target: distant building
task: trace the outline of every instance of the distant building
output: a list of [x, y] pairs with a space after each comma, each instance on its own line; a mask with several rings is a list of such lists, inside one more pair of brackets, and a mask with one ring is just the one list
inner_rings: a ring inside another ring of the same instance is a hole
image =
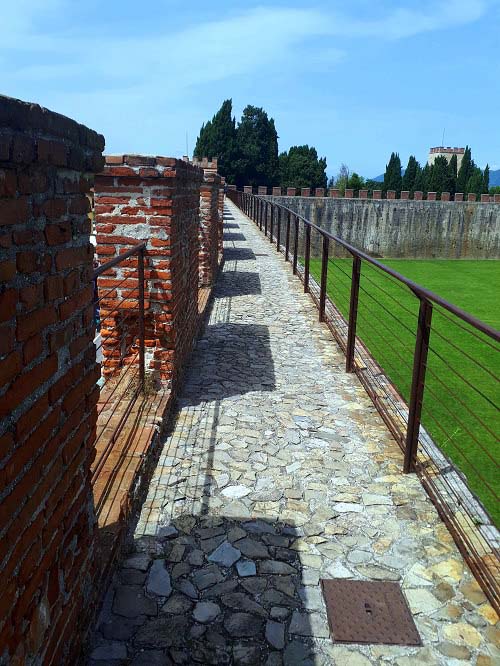
[[428, 159], [428, 165], [431, 166], [434, 162], [436, 158], [440, 156], [444, 156], [449, 163], [453, 155], [457, 155], [457, 168], [460, 168], [463, 157], [466, 148], [452, 147], [446, 147], [440, 146], [430, 148]]

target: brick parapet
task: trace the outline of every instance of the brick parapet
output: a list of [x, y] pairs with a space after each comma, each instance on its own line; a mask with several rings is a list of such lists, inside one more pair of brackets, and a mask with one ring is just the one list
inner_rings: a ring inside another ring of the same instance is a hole
[[[195, 338], [197, 318], [200, 187], [204, 179], [203, 169], [175, 158], [134, 155], [107, 156], [104, 170], [95, 179], [95, 217], [97, 237], [97, 253], [100, 263], [104, 263], [139, 242], [146, 241], [146, 351], [147, 371], [154, 372], [157, 379], [167, 386], [175, 384]], [[102, 307], [113, 317], [112, 308], [114, 302], [130, 295], [137, 295], [137, 258], [133, 257], [115, 268], [100, 279], [100, 294], [117, 284], [112, 304], [103, 299]], [[103, 345], [105, 372], [121, 365], [121, 361], [115, 359], [112, 340], [109, 346]], [[125, 285], [117, 286], [125, 278]]]
[[220, 206], [219, 196], [222, 177], [210, 170], [204, 173], [204, 179], [200, 189], [200, 214], [199, 237], [199, 286], [209, 286], [214, 284], [217, 275], [219, 260]]
[[98, 369], [95, 358], [92, 272], [93, 248], [90, 243], [89, 194], [94, 172], [102, 169], [103, 136], [67, 118], [36, 105], [0, 96], [0, 538], [0, 574], [3, 582], [0, 609], [0, 663], [74, 663], [93, 611], [94, 592], [91, 581], [96, 565], [94, 538], [95, 523], [90, 482], [90, 463], [94, 455]]

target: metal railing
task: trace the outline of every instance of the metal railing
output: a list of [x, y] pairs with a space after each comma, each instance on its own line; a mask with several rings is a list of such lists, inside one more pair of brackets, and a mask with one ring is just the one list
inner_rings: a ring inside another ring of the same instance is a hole
[[404, 453], [403, 472], [416, 472], [462, 553], [496, 610], [500, 611], [500, 537], [496, 526], [499, 516], [498, 490], [499, 482], [498, 438], [499, 410], [497, 406], [500, 332], [436, 294], [319, 227], [285, 206], [257, 195], [229, 190], [227, 196], [251, 218], [288, 261], [319, 309], [319, 320], [327, 324], [346, 356], [346, 372], [355, 372]]
[[93, 464], [91, 481], [94, 485], [111, 453], [114, 445], [128, 418], [139, 394], [145, 389], [145, 243], [140, 243], [111, 260], [98, 266], [94, 271], [93, 278], [96, 285], [94, 303], [97, 335], [95, 340], [97, 359], [101, 364], [101, 399], [99, 403], [99, 419], [96, 445], [98, 456]]

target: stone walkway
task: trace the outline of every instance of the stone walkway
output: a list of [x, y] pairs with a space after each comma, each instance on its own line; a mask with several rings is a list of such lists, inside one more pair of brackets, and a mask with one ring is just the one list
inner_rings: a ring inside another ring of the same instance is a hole
[[[317, 323], [317, 311], [285, 264], [253, 224], [229, 202], [225, 214], [225, 268], [217, 284], [211, 317], [189, 365], [175, 423], [165, 444], [135, 531], [131, 554], [123, 563], [107, 595], [93, 641], [90, 664], [130, 664], [140, 666], [175, 664], [219, 664], [285, 666], [334, 664], [340, 666], [397, 665], [490, 666], [499, 662], [497, 617], [477, 585], [415, 476], [401, 474], [402, 455], [355, 377], [344, 372], [344, 359], [325, 327]], [[318, 580], [323, 577], [400, 581], [422, 638], [423, 647], [334, 645], [330, 638]]]

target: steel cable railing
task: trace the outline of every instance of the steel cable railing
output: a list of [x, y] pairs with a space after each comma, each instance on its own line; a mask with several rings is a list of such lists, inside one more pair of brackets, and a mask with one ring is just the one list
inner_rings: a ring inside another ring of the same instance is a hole
[[403, 472], [415, 471], [496, 610], [500, 611], [500, 536], [496, 526], [500, 520], [499, 493], [499, 409], [494, 397], [498, 395], [500, 363], [499, 331], [311, 222], [290, 209], [267, 198], [230, 190], [228, 195], [257, 225], [288, 261], [319, 309], [319, 319], [327, 324], [346, 356], [346, 370], [356, 373], [404, 453]]

